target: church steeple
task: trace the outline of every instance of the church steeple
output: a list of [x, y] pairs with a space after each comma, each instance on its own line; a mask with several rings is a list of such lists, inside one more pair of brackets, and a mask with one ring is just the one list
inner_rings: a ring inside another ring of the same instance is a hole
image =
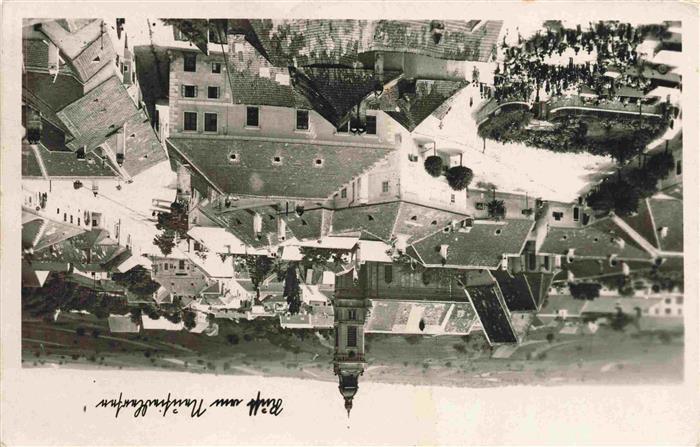
[[359, 376], [363, 374], [365, 367], [364, 332], [364, 325], [367, 309], [367, 300], [364, 295], [362, 275], [359, 275], [359, 282], [353, 279], [354, 272], [350, 271], [345, 274], [339, 276], [336, 281], [336, 291], [333, 303], [334, 307], [335, 335], [334, 374], [338, 377], [339, 385], [338, 389], [344, 401], [344, 405], [349, 417], [353, 404], [353, 400], [359, 388], [358, 383]]

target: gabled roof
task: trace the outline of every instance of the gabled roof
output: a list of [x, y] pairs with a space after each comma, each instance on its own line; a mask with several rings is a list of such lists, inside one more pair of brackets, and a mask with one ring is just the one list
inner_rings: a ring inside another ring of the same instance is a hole
[[132, 176], [144, 171], [161, 161], [166, 159], [167, 155], [158, 140], [143, 110], [137, 108], [125, 88], [116, 76], [112, 76], [87, 94], [59, 111], [57, 115], [75, 138], [68, 144], [74, 151], [82, 146], [86, 146], [86, 151], [91, 151], [106, 142], [115, 154], [117, 149], [117, 131], [124, 128], [125, 159], [123, 168]]
[[399, 234], [409, 236], [409, 241], [421, 239], [454, 222], [463, 220], [468, 216], [458, 213], [404, 201], [392, 201], [382, 203], [350, 207], [333, 211], [333, 219], [332, 234], [339, 234], [359, 232], [388, 242], [395, 236]]
[[381, 91], [384, 84], [398, 77], [401, 73], [393, 71], [385, 71], [381, 76], [372, 69], [359, 69], [340, 67], [303, 67], [289, 68], [295, 87], [304, 94], [315, 110], [336, 127], [339, 127], [347, 121], [351, 112], [369, 95], [377, 91]]
[[[245, 244], [257, 248], [261, 248], [277, 242], [277, 218], [278, 212], [275, 206], [263, 206], [252, 209], [235, 209], [219, 208], [216, 203], [212, 202], [205, 207], [200, 208], [205, 215], [216, 222], [239, 239]], [[255, 236], [254, 227], [255, 213], [261, 215], [262, 230], [259, 238]]]
[[53, 20], [41, 22], [41, 30], [61, 51], [67, 57], [67, 62], [71, 64], [74, 72], [82, 82], [87, 81], [104, 67], [114, 61], [115, 53], [104, 23], [101, 19], [94, 19], [90, 21], [74, 22], [75, 26], [66, 27], [64, 22]]
[[450, 20], [440, 21], [444, 26], [443, 35], [438, 44], [432, 39], [431, 20], [381, 20], [374, 23], [373, 38], [367, 51], [380, 51], [414, 53], [441, 59], [486, 62], [490, 59], [497, 43], [504, 21], [460, 20]]
[[534, 298], [526, 277], [521, 273], [517, 273], [513, 275], [509, 272], [505, 270], [495, 270], [491, 273], [497, 281], [503, 295], [506, 305], [511, 312], [520, 311], [532, 311], [537, 310], [537, 303]]
[[282, 215], [286, 222], [288, 231], [291, 231], [292, 235], [299, 240], [318, 239], [324, 234], [323, 229], [324, 220], [330, 221], [332, 214], [331, 210], [320, 208], [306, 208], [300, 217], [292, 209], [288, 214]]
[[358, 206], [335, 210], [333, 214], [332, 234], [361, 233], [361, 234], [387, 241], [391, 239], [394, 223], [400, 207], [400, 201]]
[[[27, 70], [44, 72], [48, 73], [49, 51], [49, 46], [46, 41], [39, 39], [23, 39], [23, 58], [24, 66]], [[66, 75], [77, 76], [70, 65], [64, 63], [59, 65], [59, 74]]]
[[474, 20], [466, 21], [449, 20], [440, 22], [444, 25], [443, 36], [437, 45], [433, 39], [430, 20], [381, 20], [377, 21], [355, 20], [256, 20], [250, 20], [251, 25], [263, 48], [274, 65], [299, 65], [336, 64], [349, 65], [359, 60], [362, 53], [378, 51], [419, 54], [442, 59], [457, 60], [488, 61], [497, 42], [503, 22]]
[[[652, 257], [644, 250], [638, 246], [636, 242], [623, 231], [609, 218], [604, 218], [582, 228], [562, 228], [550, 227], [539, 252], [546, 254], [566, 255], [569, 249], [574, 249], [574, 257], [595, 258], [606, 258], [612, 255], [616, 255], [621, 259], [628, 259], [643, 260]], [[616, 237], [624, 240], [624, 245], [620, 246], [616, 241]]]
[[[365, 332], [389, 332], [397, 334], [467, 334], [476, 319], [476, 315], [471, 305], [467, 302], [457, 303], [443, 302], [411, 301], [372, 299], [372, 312], [364, 327]], [[420, 324], [421, 320], [425, 326], [421, 331]]]
[[286, 65], [276, 67], [271, 64], [252, 46], [235, 35], [228, 35], [229, 51], [227, 56], [229, 68], [230, 86], [232, 90], [232, 99], [235, 104], [258, 105], [264, 105], [306, 109], [312, 108], [307, 99], [292, 86], [289, 71]]
[[[646, 200], [655, 225], [655, 233], [658, 239], [658, 246], [662, 251], [679, 252], [683, 252], [683, 201], [678, 199], [654, 197]], [[667, 228], [667, 235], [661, 238], [660, 231], [663, 227]]]
[[260, 19], [251, 19], [250, 24], [269, 59], [274, 65], [281, 66], [295, 65], [300, 66], [319, 64], [341, 64], [349, 66], [357, 59], [359, 48], [372, 37], [371, 23], [364, 20], [320, 20], [284, 19], [280, 20]]
[[[66, 177], [71, 179], [88, 178], [107, 178], [116, 177], [117, 175], [109, 162], [92, 153], [87, 154], [85, 160], [78, 160], [75, 152], [65, 151], [49, 151], [42, 143], [35, 146], [36, 150], [32, 150], [31, 147], [26, 148], [28, 151], [40, 157], [48, 178], [61, 178]], [[27, 175], [31, 172], [36, 172], [28, 170]]]
[[533, 297], [536, 301], [538, 310], [541, 307], [545, 299], [548, 296], [550, 287], [554, 278], [555, 274], [542, 272], [537, 273], [533, 272], [526, 272], [522, 274], [526, 278], [531, 291], [532, 291]]
[[510, 317], [502, 297], [496, 284], [491, 285], [475, 286], [470, 286], [465, 289], [469, 297], [470, 301], [478, 316], [484, 331], [490, 344], [511, 343], [517, 343], [518, 339], [510, 321]]
[[42, 117], [61, 130], [66, 134], [67, 140], [72, 137], [69, 129], [57, 115], [57, 112], [71, 103], [79, 99], [83, 94], [83, 87], [72, 77], [59, 75], [54, 81], [53, 77], [45, 73], [27, 71], [23, 74], [22, 83], [22, 99], [30, 106], [41, 113]]
[[22, 147], [22, 162], [21, 173], [22, 177], [43, 177], [43, 172], [41, 168], [37, 154], [30, 145], [23, 142]]
[[[402, 79], [382, 94], [378, 100], [368, 100], [368, 108], [383, 110], [406, 129], [412, 131], [431, 115], [436, 112], [462, 89], [467, 83], [463, 82], [436, 80], [406, 80]], [[415, 83], [415, 93], [413, 93], [413, 83]], [[412, 93], [405, 93], [409, 89]]]
[[[237, 137], [188, 137], [174, 136], [167, 140], [169, 151], [193, 166], [193, 172], [203, 176], [216, 189], [224, 193], [254, 196], [325, 199], [353, 178], [367, 170], [390, 153], [393, 149], [385, 147], [348, 146], [288, 140], [275, 140], [249, 139]], [[232, 154], [236, 155], [236, 160], [231, 159]], [[279, 162], [274, 161], [274, 157], [279, 157]]]
[[440, 229], [428, 236], [414, 242], [412, 247], [421, 262], [426, 265], [441, 266], [443, 262], [440, 252], [440, 245], [448, 245], [447, 261], [444, 265], [456, 268], [483, 268], [494, 269], [500, 265], [504, 254], [516, 255], [520, 253], [533, 226], [535, 221], [523, 219], [507, 219], [502, 221], [474, 221], [472, 227], [447, 231]]
[[66, 223], [45, 219], [29, 211], [23, 210], [23, 221], [25, 222], [22, 226], [22, 242], [23, 248], [33, 248], [35, 253], [74, 237], [81, 235], [85, 231], [74, 225], [70, 225]]

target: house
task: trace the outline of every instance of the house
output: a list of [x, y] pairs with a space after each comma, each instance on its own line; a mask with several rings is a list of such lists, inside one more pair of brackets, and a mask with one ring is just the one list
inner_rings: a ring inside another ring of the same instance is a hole
[[76, 20], [25, 20], [23, 28], [23, 118], [30, 147], [24, 148], [23, 175], [34, 177], [67, 177], [73, 180], [90, 177], [132, 179], [137, 175], [166, 160], [167, 155], [148, 123], [148, 117], [141, 108], [139, 86], [134, 74], [134, 58], [124, 33], [112, 33], [112, 27], [100, 19], [80, 19]]
[[109, 315], [108, 321], [110, 332], [115, 333], [137, 333], [140, 331], [141, 325], [140, 323], [136, 323], [132, 320], [132, 316], [129, 314], [124, 315]]

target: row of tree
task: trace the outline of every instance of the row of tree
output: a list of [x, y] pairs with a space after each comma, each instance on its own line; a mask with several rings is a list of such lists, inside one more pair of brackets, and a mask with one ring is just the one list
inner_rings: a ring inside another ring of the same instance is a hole
[[594, 190], [589, 193], [586, 199], [588, 205], [599, 214], [606, 214], [612, 211], [623, 218], [637, 212], [639, 200], [652, 196], [658, 189], [658, 182], [666, 178], [675, 165], [674, 156], [669, 152], [660, 152], [652, 156], [641, 166], [630, 169], [625, 175], [620, 171], [615, 179], [607, 179]]

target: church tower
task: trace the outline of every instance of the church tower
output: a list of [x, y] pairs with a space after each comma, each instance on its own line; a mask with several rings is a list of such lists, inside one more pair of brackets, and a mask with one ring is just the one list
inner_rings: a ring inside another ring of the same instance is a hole
[[349, 416], [353, 403], [353, 399], [358, 390], [358, 378], [363, 374], [365, 367], [364, 325], [368, 308], [365, 291], [366, 283], [363, 279], [364, 267], [359, 274], [353, 269], [337, 277], [336, 282], [334, 302], [335, 336], [334, 375], [338, 376], [340, 393], [344, 400], [345, 408]]

